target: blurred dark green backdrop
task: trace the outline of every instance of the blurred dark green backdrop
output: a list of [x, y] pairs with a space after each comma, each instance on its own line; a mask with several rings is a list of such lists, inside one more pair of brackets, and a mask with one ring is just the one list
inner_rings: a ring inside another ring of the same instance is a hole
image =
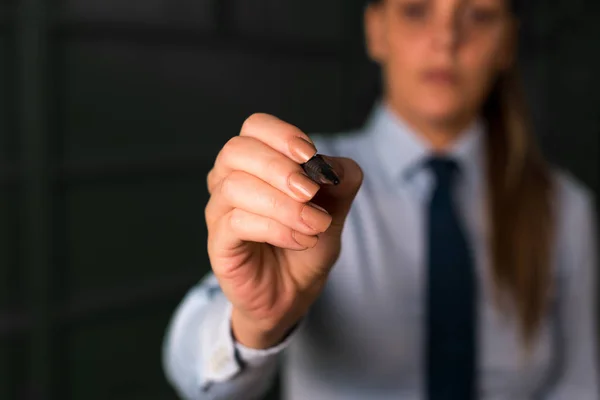
[[[164, 379], [160, 363], [161, 342], [169, 316], [188, 288], [208, 271], [203, 214], [207, 198], [204, 179], [219, 148], [236, 133], [246, 116], [256, 111], [273, 113], [309, 132], [334, 132], [361, 124], [377, 92], [376, 70], [363, 56], [361, 24], [363, 0], [0, 0], [0, 399], [120, 400], [176, 398]], [[561, 166], [569, 169], [598, 192], [598, 136], [600, 132], [600, 34], [596, 0], [528, 0], [524, 12], [522, 66], [535, 122], [546, 153]]]

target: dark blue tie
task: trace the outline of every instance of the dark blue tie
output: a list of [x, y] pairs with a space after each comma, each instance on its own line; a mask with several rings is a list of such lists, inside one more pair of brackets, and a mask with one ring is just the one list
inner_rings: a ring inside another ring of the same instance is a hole
[[429, 205], [428, 218], [428, 273], [426, 297], [427, 301], [426, 383], [428, 400], [468, 400], [476, 398], [476, 388], [475, 371], [476, 366], [475, 283], [475, 274], [470, 251], [459, 213], [454, 203], [453, 188], [459, 171], [457, 163], [450, 159], [437, 157], [426, 162], [434, 177], [434, 187]]

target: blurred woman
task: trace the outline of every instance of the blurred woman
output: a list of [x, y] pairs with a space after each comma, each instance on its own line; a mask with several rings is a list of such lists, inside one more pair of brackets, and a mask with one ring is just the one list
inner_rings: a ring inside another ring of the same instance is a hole
[[[364, 13], [369, 56], [382, 66], [384, 93], [363, 129], [343, 135], [308, 135], [271, 115], [252, 115], [221, 151], [207, 179], [211, 197], [206, 209], [208, 252], [213, 272], [188, 293], [174, 316], [165, 342], [164, 357], [167, 376], [179, 394], [186, 399], [248, 399], [261, 397], [270, 387], [279, 358], [283, 360], [283, 398], [290, 400], [319, 399], [598, 399], [595, 335], [594, 289], [596, 260], [593, 202], [589, 192], [571, 176], [548, 166], [535, 145], [520, 92], [515, 59], [517, 40], [516, 0], [381, 0], [371, 2]], [[301, 166], [319, 150], [342, 180], [338, 185], [317, 184], [308, 178]]]

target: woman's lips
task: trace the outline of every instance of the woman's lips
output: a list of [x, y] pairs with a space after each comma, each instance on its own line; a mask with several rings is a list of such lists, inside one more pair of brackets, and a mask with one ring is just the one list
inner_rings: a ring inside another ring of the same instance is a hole
[[430, 69], [423, 72], [422, 76], [424, 80], [431, 83], [449, 85], [453, 85], [457, 83], [458, 79], [457, 74], [452, 71], [453, 70], [440, 68], [438, 69]]

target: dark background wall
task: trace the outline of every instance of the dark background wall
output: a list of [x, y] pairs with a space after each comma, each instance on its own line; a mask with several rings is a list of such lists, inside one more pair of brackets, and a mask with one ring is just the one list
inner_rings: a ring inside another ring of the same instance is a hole
[[[361, 28], [362, 0], [0, 0], [0, 399], [171, 399], [175, 396], [165, 382], [160, 364], [160, 347], [167, 321], [186, 290], [208, 271], [203, 213], [207, 198], [205, 177], [219, 148], [238, 131], [244, 119], [253, 112], [270, 112], [310, 132], [332, 132], [359, 126], [371, 106], [377, 88], [376, 69], [364, 59]], [[547, 155], [598, 191], [598, 136], [600, 132], [600, 55], [597, 2], [532, 0], [526, 3], [522, 63], [535, 123]]]

